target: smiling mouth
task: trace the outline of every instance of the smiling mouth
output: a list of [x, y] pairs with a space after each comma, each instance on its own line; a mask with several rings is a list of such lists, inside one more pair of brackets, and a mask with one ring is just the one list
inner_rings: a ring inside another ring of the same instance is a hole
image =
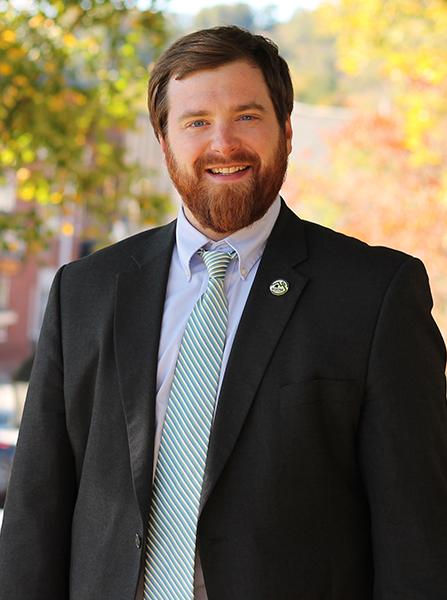
[[251, 167], [248, 165], [240, 165], [242, 166], [220, 167], [206, 169], [207, 171], [208, 172], [214, 175], [230, 175], [244, 171], [248, 170]]

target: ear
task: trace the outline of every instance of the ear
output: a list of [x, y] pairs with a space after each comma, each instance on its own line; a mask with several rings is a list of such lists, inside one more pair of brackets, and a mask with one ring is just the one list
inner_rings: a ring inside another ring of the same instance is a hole
[[291, 153], [292, 149], [292, 141], [293, 133], [291, 123], [291, 116], [289, 115], [285, 123], [284, 129], [286, 141], [287, 151], [288, 156]]
[[166, 141], [163, 135], [160, 133], [158, 136], [158, 140], [160, 144], [163, 154], [166, 158], [167, 145]]

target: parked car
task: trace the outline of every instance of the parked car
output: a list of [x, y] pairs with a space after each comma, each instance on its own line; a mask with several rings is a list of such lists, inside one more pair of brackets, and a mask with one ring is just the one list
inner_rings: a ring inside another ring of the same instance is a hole
[[0, 428], [0, 509], [3, 509], [6, 493], [8, 483], [11, 471], [12, 463], [18, 436], [18, 429], [12, 428]]

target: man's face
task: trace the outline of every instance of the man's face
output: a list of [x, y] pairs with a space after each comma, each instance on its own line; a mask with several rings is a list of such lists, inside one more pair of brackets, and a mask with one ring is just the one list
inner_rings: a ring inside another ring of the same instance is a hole
[[180, 80], [171, 79], [168, 85], [168, 117], [166, 137], [160, 140], [170, 175], [183, 200], [188, 218], [199, 229], [216, 240], [252, 223], [263, 216], [278, 194], [286, 172], [288, 155], [291, 150], [291, 128], [289, 119], [283, 131], [279, 126], [273, 104], [261, 71], [246, 61], [236, 61], [217, 68], [198, 71]]

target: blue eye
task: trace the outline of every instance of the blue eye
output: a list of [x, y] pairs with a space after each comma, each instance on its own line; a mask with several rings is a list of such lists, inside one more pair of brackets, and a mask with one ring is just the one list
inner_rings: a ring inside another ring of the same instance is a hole
[[201, 127], [206, 124], [206, 121], [202, 119], [198, 120], [196, 120], [192, 122], [189, 126], [195, 128]]

